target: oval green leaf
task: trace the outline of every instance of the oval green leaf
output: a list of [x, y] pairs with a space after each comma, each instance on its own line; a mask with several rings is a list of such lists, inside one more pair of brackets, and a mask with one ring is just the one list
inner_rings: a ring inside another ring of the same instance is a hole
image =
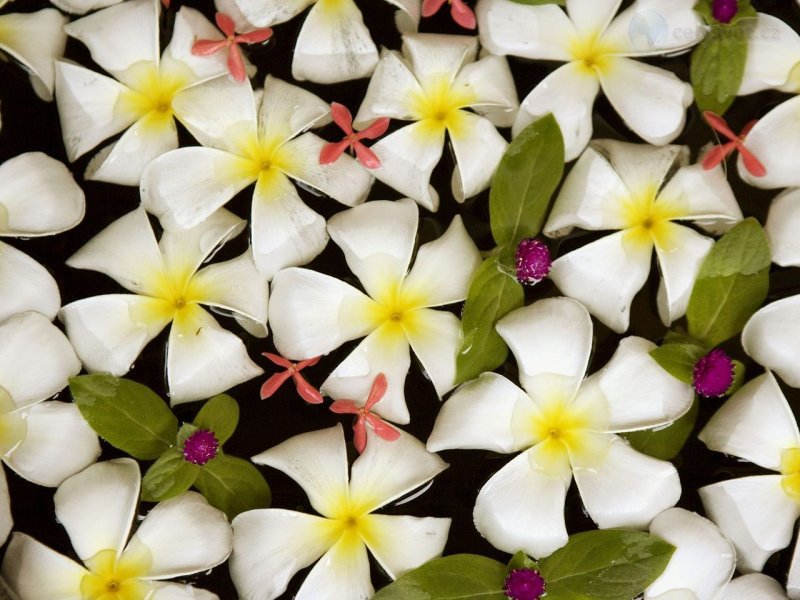
[[91, 374], [70, 378], [69, 383], [70, 392], [82, 415], [97, 434], [115, 447], [138, 459], [145, 460], [154, 460], [175, 443], [178, 426], [177, 419], [162, 399], [146, 386], [131, 380], [119, 378], [106, 374]]
[[729, 25], [714, 24], [709, 32], [695, 49], [691, 57], [690, 76], [697, 105], [703, 111], [711, 111], [719, 115], [724, 114], [735, 99], [743, 78], [747, 54], [749, 27], [749, 19]]
[[630, 600], [638, 595], [664, 571], [675, 549], [673, 546], [656, 537], [643, 532], [610, 529], [580, 533], [570, 536], [568, 544], [548, 557], [540, 560], [541, 572], [547, 583], [547, 600]]
[[657, 363], [665, 370], [674, 377], [686, 384], [692, 385], [693, 381], [693, 372], [695, 363], [706, 354], [706, 349], [691, 343], [667, 343], [653, 350], [649, 353]]
[[190, 488], [194, 482], [201, 467], [186, 461], [181, 450], [176, 446], [165, 451], [147, 471], [142, 479], [141, 492], [142, 500], [150, 502], [159, 502], [176, 496]]
[[506, 575], [506, 566], [499, 562], [482, 556], [467, 554], [458, 554], [429, 561], [420, 567], [400, 577], [394, 582], [378, 591], [372, 598], [378, 600], [509, 600], [502, 590]]
[[230, 396], [223, 393], [212, 398], [205, 403], [198, 413], [193, 423], [198, 429], [206, 429], [212, 432], [221, 446], [228, 440], [235, 430], [238, 423], [239, 415], [239, 410], [238, 403]]
[[689, 411], [669, 426], [658, 429], [654, 429], [629, 432], [621, 434], [630, 444], [634, 448], [642, 453], [661, 460], [670, 460], [676, 457], [683, 448], [693, 431], [697, 420], [699, 405], [698, 397], [695, 397]]
[[560, 182], [564, 167], [564, 145], [560, 127], [551, 113], [530, 124], [510, 143], [498, 166], [492, 182], [489, 201], [491, 230], [497, 246], [516, 245], [521, 239], [535, 236], [541, 231], [553, 193]]
[[225, 512], [230, 520], [240, 513], [249, 510], [269, 507], [271, 500], [271, 493], [266, 481], [256, 467], [243, 459], [223, 454], [219, 454], [199, 470], [195, 483], [196, 488], [204, 495], [211, 505]]

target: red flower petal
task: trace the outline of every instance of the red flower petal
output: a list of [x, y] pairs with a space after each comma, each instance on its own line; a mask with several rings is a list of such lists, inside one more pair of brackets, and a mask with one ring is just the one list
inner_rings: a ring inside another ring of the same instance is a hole
[[207, 56], [216, 52], [227, 45], [225, 40], [197, 40], [192, 47], [191, 51], [193, 55], [202, 56]]
[[359, 407], [351, 400], [337, 400], [332, 403], [329, 408], [331, 411], [337, 414], [358, 414]]
[[315, 388], [299, 373], [295, 372], [293, 376], [297, 391], [303, 400], [311, 404], [321, 404], [323, 400], [321, 393]]
[[229, 72], [236, 83], [243, 83], [247, 77], [244, 61], [238, 45], [234, 44], [230, 48], [227, 64]]
[[718, 145], [711, 148], [704, 158], [702, 162], [703, 169], [707, 170], [711, 170], [724, 161], [727, 156], [733, 151], [736, 146], [736, 142], [730, 142], [723, 145]]
[[451, 9], [451, 15], [454, 21], [463, 28], [470, 29], [476, 29], [476, 18], [474, 12], [461, 0], [452, 0]]
[[273, 375], [265, 381], [260, 390], [260, 396], [262, 400], [271, 397], [291, 375], [290, 371], [282, 371], [284, 372], [277, 373]]
[[351, 143], [347, 140], [344, 141], [326, 144], [322, 149], [320, 153], [319, 160], [319, 164], [331, 164], [337, 160]]
[[739, 150], [745, 167], [749, 173], [756, 177], [764, 177], [767, 173], [766, 168], [754, 154], [743, 145], [738, 148]]
[[381, 419], [371, 414], [368, 418], [369, 423], [377, 435], [383, 439], [389, 441], [396, 441], [400, 436], [400, 432]]
[[367, 439], [365, 423], [363, 419], [359, 418], [354, 425], [354, 445], [359, 454], [363, 453], [366, 446]]
[[445, 1], [446, 0], [424, 0], [422, 6], [421, 13], [423, 17], [429, 17], [435, 14], [441, 8]]
[[227, 36], [233, 36], [235, 33], [235, 24], [232, 18], [226, 14], [221, 12], [217, 12], [215, 16], [215, 20], [217, 25], [222, 32]]
[[381, 166], [380, 160], [375, 153], [360, 142], [355, 142], [354, 147], [358, 161], [365, 167], [369, 169], [375, 169]]
[[758, 121], [759, 120], [755, 119], [747, 123], [742, 130], [740, 136], [738, 136], [742, 139], [746, 138], [747, 136]]
[[318, 363], [322, 356], [315, 357], [303, 360], [297, 363], [297, 370], [299, 371], [309, 366], [312, 366]]
[[261, 354], [275, 364], [283, 367], [288, 369], [294, 366], [294, 363], [283, 357], [273, 353], [265, 352]]
[[722, 134], [729, 139], [733, 141], [738, 139], [738, 137], [729, 127], [724, 119], [718, 115], [710, 111], [706, 111], [702, 113], [704, 118], [714, 130]]
[[388, 385], [387, 378], [383, 373], [379, 373], [374, 380], [364, 407], [369, 410], [385, 395]]
[[332, 102], [330, 110], [334, 122], [348, 135], [353, 134], [352, 125], [352, 116], [349, 110], [343, 105], [337, 102]]
[[367, 127], [359, 131], [356, 137], [358, 139], [374, 139], [384, 134], [387, 130], [389, 126], [390, 120], [388, 117], [381, 117], [377, 119]]

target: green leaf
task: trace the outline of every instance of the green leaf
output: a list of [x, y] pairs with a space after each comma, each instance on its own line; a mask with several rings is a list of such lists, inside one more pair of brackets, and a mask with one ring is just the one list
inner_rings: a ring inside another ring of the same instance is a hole
[[506, 566], [499, 562], [482, 556], [467, 554], [459, 554], [431, 560], [418, 568], [400, 577], [389, 585], [381, 589], [371, 598], [374, 600], [509, 600], [502, 590], [506, 575]]
[[741, 332], [745, 324], [752, 314], [761, 307], [768, 293], [771, 256], [767, 238], [761, 225], [752, 217], [744, 220], [718, 240], [702, 264], [689, 301], [686, 316], [690, 335], [708, 347], [713, 347]]
[[529, 557], [523, 551], [519, 551], [513, 555], [507, 566], [507, 573], [513, 570], [520, 569], [529, 569], [539, 571], [540, 569], [538, 562]]
[[513, 252], [513, 248], [507, 248], [499, 253], [486, 259], [477, 269], [471, 281], [461, 320], [461, 344], [456, 358], [457, 368], [456, 381], [460, 383], [476, 378], [483, 372], [493, 370], [504, 362], [509, 352], [506, 344], [495, 330], [496, 322], [508, 313], [524, 304], [524, 291], [521, 285], [503, 264]]
[[695, 397], [689, 411], [669, 426], [663, 428], [630, 432], [620, 434], [629, 442], [632, 447], [641, 452], [652, 457], [663, 460], [670, 460], [678, 455], [694, 430], [698, 414], [699, 404], [697, 397]]
[[656, 348], [650, 352], [651, 357], [672, 376], [686, 384], [692, 385], [693, 381], [693, 371], [695, 363], [706, 354], [706, 350], [696, 344], [686, 343], [669, 343]]
[[138, 459], [145, 460], [154, 460], [176, 442], [177, 419], [162, 399], [147, 387], [134, 381], [115, 377], [107, 374], [91, 374], [70, 378], [69, 385], [72, 396], [82, 415], [97, 434], [115, 447]]
[[743, 385], [746, 372], [745, 366], [741, 362], [737, 360], [733, 360], [734, 370], [734, 378], [732, 383], [730, 387], [726, 390], [725, 395], [731, 395], [734, 393]]
[[[729, 26], [737, 24], [743, 19], [753, 18], [757, 16], [757, 12], [752, 6], [750, 0], [737, 0], [738, 11], [729, 24], [722, 26]], [[720, 22], [714, 19], [712, 10], [713, 0], [699, 0], [693, 9], [702, 16], [707, 25], [720, 25]]]
[[560, 127], [551, 113], [530, 124], [510, 143], [499, 164], [492, 183], [489, 201], [491, 231], [498, 246], [515, 245], [523, 238], [532, 237], [540, 232], [545, 219], [552, 194], [560, 182], [564, 166], [564, 146]]
[[240, 458], [219, 454], [200, 469], [194, 486], [206, 497], [210, 504], [225, 512], [230, 520], [240, 513], [252, 509], [269, 507], [271, 500], [271, 495], [269, 487], [261, 474], [254, 465]]
[[643, 532], [609, 529], [584, 532], [570, 536], [568, 544], [540, 562], [542, 575], [547, 583], [547, 600], [630, 600], [638, 595], [664, 571], [675, 548], [658, 538]]
[[237, 403], [231, 396], [224, 394], [220, 394], [207, 401], [200, 410], [193, 422], [196, 427], [200, 429], [206, 429], [212, 431], [220, 445], [224, 444], [228, 440], [235, 430], [238, 423], [239, 415], [239, 408]]
[[189, 489], [195, 481], [201, 467], [186, 461], [181, 450], [176, 446], [165, 451], [147, 471], [142, 479], [141, 492], [142, 500], [150, 502], [159, 502], [175, 496]]
[[749, 27], [746, 20], [735, 24], [725, 25], [715, 24], [692, 53], [690, 74], [696, 102], [701, 111], [710, 111], [722, 115], [729, 108], [736, 96], [742, 81], [747, 55]]

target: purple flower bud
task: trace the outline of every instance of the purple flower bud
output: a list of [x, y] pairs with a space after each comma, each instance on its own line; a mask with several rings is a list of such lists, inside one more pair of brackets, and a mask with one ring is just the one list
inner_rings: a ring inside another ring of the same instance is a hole
[[528, 238], [520, 241], [517, 247], [515, 256], [516, 272], [517, 280], [521, 283], [527, 285], [534, 285], [546, 277], [549, 273], [552, 262], [549, 249], [546, 244], [533, 238]]
[[738, 5], [737, 0], [713, 0], [712, 9], [712, 15], [718, 22], [726, 24], [730, 22], [736, 15], [738, 11]]
[[184, 459], [188, 462], [199, 465], [204, 465], [216, 456], [219, 448], [219, 442], [211, 431], [204, 429], [200, 429], [193, 433], [184, 441], [183, 452]]
[[538, 600], [545, 594], [546, 588], [546, 584], [543, 578], [539, 572], [535, 570], [526, 568], [511, 570], [507, 577], [503, 588], [506, 595], [512, 600]]
[[705, 355], [696, 362], [693, 369], [693, 386], [696, 392], [705, 397], [718, 397], [723, 396], [733, 383], [734, 375], [734, 364], [730, 357], [721, 349], [717, 348]]

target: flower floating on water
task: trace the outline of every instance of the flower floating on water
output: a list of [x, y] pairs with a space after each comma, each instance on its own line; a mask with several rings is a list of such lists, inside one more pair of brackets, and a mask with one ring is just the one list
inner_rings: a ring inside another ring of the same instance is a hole
[[696, 0], [638, 0], [614, 18], [622, 0], [604, 1], [566, 0], [566, 12], [555, 5], [531, 6], [507, 0], [479, 0], [476, 9], [481, 42], [492, 54], [565, 62], [531, 91], [522, 103], [512, 130], [515, 136], [532, 121], [549, 113], [554, 115], [563, 133], [567, 161], [575, 159], [591, 140], [593, 104], [601, 89], [628, 126], [645, 141], [658, 145], [670, 142], [683, 131], [686, 110], [693, 98], [691, 87], [671, 72], [632, 59], [673, 53], [687, 49], [702, 39], [694, 34], [685, 36], [681, 33], [703, 31], [700, 17], [692, 10]]
[[251, 235], [254, 257], [260, 272], [270, 279], [281, 268], [308, 263], [322, 251], [328, 240], [324, 219], [302, 201], [292, 180], [321, 192], [348, 206], [363, 202], [372, 184], [372, 176], [350, 157], [345, 155], [331, 165], [320, 165], [318, 158], [326, 142], [306, 129], [326, 124], [330, 118], [329, 106], [318, 97], [296, 86], [268, 75], [261, 98], [257, 98], [249, 83], [237, 84], [223, 78], [187, 91], [174, 101], [177, 107], [194, 115], [185, 125], [204, 147], [179, 148], [153, 161], [142, 177], [142, 202], [149, 211], [157, 215], [168, 230], [195, 227], [245, 187], [255, 182], [251, 212]]
[[226, 37], [222, 40], [199, 39], [192, 45], [192, 54], [200, 56], [208, 56], [227, 48], [228, 54], [227, 64], [229, 73], [236, 82], [243, 83], [247, 76], [247, 71], [239, 44], [265, 43], [273, 33], [270, 28], [264, 28], [237, 34], [235, 24], [232, 18], [225, 13], [217, 12], [215, 18], [217, 25]]
[[647, 280], [650, 271], [652, 254], [655, 249], [662, 277], [657, 296], [658, 312], [664, 324], [668, 325], [685, 313], [698, 270], [714, 241], [677, 221], [691, 221], [701, 228], [714, 233], [724, 232], [742, 219], [742, 213], [721, 168], [706, 172], [699, 164], [687, 166], [688, 148], [677, 146], [656, 147], [606, 140], [592, 142], [567, 176], [544, 228], [545, 235], [558, 238], [567, 234], [575, 227], [593, 231], [618, 230], [613, 233], [562, 256], [553, 262], [550, 277], [562, 292], [581, 301], [594, 316], [615, 331], [622, 332], [628, 328], [630, 308], [633, 298]]
[[163, 581], [208, 570], [226, 560], [231, 551], [232, 531], [223, 513], [209, 505], [199, 493], [187, 492], [152, 508], [129, 539], [139, 499], [140, 477], [138, 464], [131, 459], [124, 458], [94, 464], [63, 482], [55, 495], [56, 517], [66, 530], [81, 564], [47, 547], [33, 538], [21, 533], [13, 535], [2, 564], [2, 577], [20, 600], [66, 600], [80, 598], [132, 600], [140, 598], [167, 599], [216, 598], [211, 594], [188, 585]]
[[178, 146], [178, 136], [174, 118], [183, 121], [191, 116], [175, 106], [174, 100], [191, 87], [227, 72], [224, 56], [200, 57], [192, 55], [191, 48], [195, 38], [220, 39], [222, 34], [198, 11], [184, 6], [177, 12], [171, 42], [159, 58], [159, 20], [160, 6], [158, 0], [129, 0], [72, 22], [65, 26], [67, 33], [87, 45], [94, 61], [113, 77], [107, 77], [68, 61], [56, 61], [56, 97], [65, 147], [70, 161], [74, 161], [109, 137], [124, 131], [123, 136], [96, 154], [87, 167], [85, 178], [125, 185], [138, 185], [144, 167], [155, 157]]
[[354, 151], [358, 160], [364, 167], [372, 169], [380, 167], [380, 159], [360, 141], [364, 139], [375, 139], [384, 134], [388, 128], [390, 120], [386, 117], [378, 118], [374, 122], [357, 133], [352, 130], [352, 115], [344, 105], [334, 102], [331, 106], [331, 113], [334, 121], [342, 130], [345, 134], [345, 138], [340, 142], [326, 144], [320, 153], [320, 164], [328, 164], [336, 161], [348, 147]]
[[766, 173], [766, 169], [754, 154], [745, 147], [746, 136], [758, 121], [753, 120], [746, 124], [739, 136], [735, 135], [723, 118], [707, 110], [703, 115], [705, 119], [714, 130], [727, 138], [728, 142], [715, 146], [707, 152], [702, 162], [704, 169], [708, 170], [712, 169], [725, 160], [725, 158], [736, 150], [740, 152], [743, 164], [748, 172], [755, 177], [763, 177]]
[[418, 248], [415, 265], [409, 269], [414, 249], [419, 217], [417, 206], [407, 198], [395, 202], [373, 201], [335, 215], [327, 222], [330, 235], [344, 253], [349, 267], [358, 278], [366, 293], [328, 275], [305, 269], [291, 268], [279, 272], [274, 279], [270, 309], [275, 347], [285, 356], [296, 359], [326, 354], [350, 340], [367, 336], [333, 372], [321, 386], [321, 392], [334, 398], [365, 398], [377, 375], [384, 372], [388, 380], [388, 388], [382, 401], [373, 408], [378, 415], [397, 423], [408, 423], [410, 419], [404, 396], [405, 379], [410, 365], [410, 348], [418, 356], [440, 397], [454, 386], [456, 353], [460, 338], [460, 322], [453, 313], [431, 308], [460, 301], [465, 298], [473, 272], [480, 263], [480, 255], [459, 217], [455, 217], [445, 235]]
[[530, 556], [546, 557], [567, 542], [564, 514], [565, 495], [574, 476], [586, 510], [600, 527], [644, 527], [659, 512], [674, 505], [682, 492], [677, 472], [671, 463], [651, 458], [633, 449], [615, 433], [648, 429], [671, 423], [689, 409], [694, 395], [690, 387], [667, 374], [648, 353], [656, 346], [640, 337], [625, 337], [606, 367], [584, 380], [592, 345], [592, 323], [586, 308], [570, 298], [545, 299], [511, 313], [498, 322], [497, 331], [511, 349], [519, 367], [521, 389], [501, 375], [489, 372], [461, 386], [443, 405], [426, 446], [432, 451], [456, 448], [489, 450], [506, 454], [523, 451], [492, 476], [478, 493], [473, 515], [477, 530], [496, 548], [510, 553], [521, 549]]
[[267, 282], [257, 271], [249, 251], [234, 259], [200, 268], [220, 246], [244, 229], [245, 223], [224, 209], [219, 210], [198, 226], [178, 233], [166, 231], [157, 242], [144, 209], [140, 207], [109, 225], [66, 261], [70, 267], [101, 271], [134, 294], [108, 294], [75, 301], [63, 307], [59, 315], [76, 350], [88, 372], [105, 372], [120, 376], [127, 372], [146, 344], [171, 323], [167, 354], [167, 382], [172, 405], [205, 398], [259, 375], [264, 371], [250, 359], [240, 337], [222, 328], [201, 303], [232, 312], [263, 326], [267, 317]]
[[316, 562], [295, 597], [299, 600], [317, 599], [322, 589], [329, 600], [365, 600], [374, 594], [369, 572], [368, 549], [387, 574], [394, 579], [442, 553], [451, 519], [374, 514], [377, 510], [426, 483], [448, 466], [436, 455], [428, 452], [418, 440], [404, 433], [392, 443], [371, 434], [365, 452], [351, 465], [349, 481], [346, 448], [341, 424], [330, 428], [298, 435], [252, 458], [254, 462], [279, 469], [296, 481], [307, 494], [311, 505], [321, 516], [274, 508], [249, 511], [234, 518], [234, 550], [230, 564], [231, 575], [241, 598], [245, 600], [271, 600], [281, 595], [296, 572]]
[[285, 371], [272, 375], [262, 386], [260, 392], [260, 396], [262, 400], [271, 397], [287, 379], [292, 378], [295, 384], [298, 394], [307, 402], [311, 404], [319, 404], [323, 402], [323, 398], [318, 390], [309, 384], [300, 372], [307, 367], [315, 365], [320, 359], [320, 356], [294, 363], [280, 356], [266, 352], [261, 354], [268, 358], [271, 362], [285, 368]]
[[353, 414], [357, 416], [353, 426], [354, 432], [354, 445], [359, 454], [363, 454], [367, 440], [367, 424], [374, 431], [377, 436], [387, 441], [394, 441], [400, 437], [400, 432], [388, 424], [371, 411], [374, 405], [382, 399], [386, 392], [388, 383], [384, 374], [379, 372], [373, 383], [366, 401], [360, 406], [355, 401], [342, 399], [334, 401], [330, 407], [331, 412], [342, 414]]
[[518, 105], [515, 87], [506, 59], [489, 54], [477, 60], [478, 42], [474, 37], [431, 34], [403, 35], [403, 53], [386, 52], [375, 71], [355, 120], [357, 126], [382, 117], [414, 122], [386, 136], [371, 148], [380, 160], [382, 166], [371, 173], [378, 179], [432, 211], [438, 210], [438, 194], [429, 183], [432, 171], [439, 162], [447, 132], [454, 152], [456, 164], [452, 179], [453, 196], [461, 202], [487, 188], [507, 145], [495, 126], [508, 126]]

